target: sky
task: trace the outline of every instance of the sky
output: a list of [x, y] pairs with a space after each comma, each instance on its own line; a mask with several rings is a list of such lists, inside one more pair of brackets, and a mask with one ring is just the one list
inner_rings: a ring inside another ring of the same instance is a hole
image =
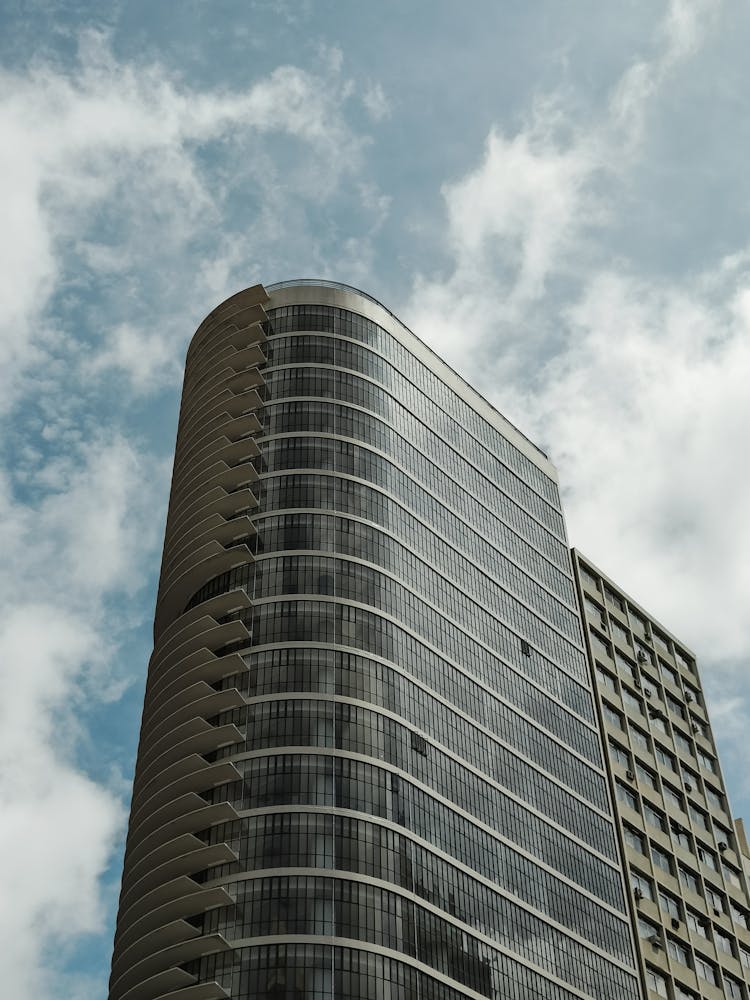
[[363, 288], [385, 303], [545, 450], [558, 467], [571, 542], [694, 650], [700, 663], [734, 812], [750, 818], [750, 772], [745, 764], [750, 705], [750, 196], [747, 46], [750, 6], [743, 0], [470, 0], [203, 0], [114, 2], [5, 0], [0, 18], [0, 554], [0, 940], [12, 944], [14, 962], [4, 964], [5, 991], [16, 1000], [97, 1000], [105, 994], [186, 346], [199, 321], [224, 297], [248, 285], [305, 276], [333, 279]]

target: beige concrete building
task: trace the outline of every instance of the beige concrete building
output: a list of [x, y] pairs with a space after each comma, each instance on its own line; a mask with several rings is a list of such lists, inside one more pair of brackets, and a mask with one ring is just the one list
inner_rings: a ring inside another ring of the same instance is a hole
[[632, 915], [640, 945], [641, 971], [648, 998], [663, 997], [673, 1000], [747, 1000], [750, 971], [750, 900], [746, 872], [748, 850], [741, 821], [733, 822], [693, 653], [578, 551], [572, 551], [603, 735], [609, 758], [611, 789], [618, 816]]

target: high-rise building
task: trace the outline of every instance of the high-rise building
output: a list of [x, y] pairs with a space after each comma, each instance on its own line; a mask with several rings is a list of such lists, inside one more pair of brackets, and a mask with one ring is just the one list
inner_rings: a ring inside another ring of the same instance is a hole
[[115, 944], [109, 1000], [261, 1000], [460, 1000], [639, 1000], [641, 989], [621, 858], [554, 468], [543, 454], [381, 305], [361, 292], [333, 283], [301, 281], [243, 291], [216, 307], [195, 333], [188, 354]]
[[639, 939], [642, 974], [649, 996], [667, 997], [671, 1000], [748, 1000], [747, 983], [750, 973], [750, 899], [745, 871], [747, 846], [741, 821], [734, 827], [694, 656], [689, 649], [581, 554], [574, 549], [573, 560], [586, 627], [587, 644], [596, 684], [598, 708], [609, 759], [611, 784], [617, 810], [634, 924]]

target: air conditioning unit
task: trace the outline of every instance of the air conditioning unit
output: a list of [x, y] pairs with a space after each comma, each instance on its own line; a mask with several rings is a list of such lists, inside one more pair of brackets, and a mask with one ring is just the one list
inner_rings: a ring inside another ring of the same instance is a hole
[[634, 772], [630, 770], [629, 769], [626, 773], [627, 780], [634, 781], [636, 776]]
[[652, 946], [656, 949], [661, 949], [662, 945], [661, 939], [658, 934], [652, 934], [648, 939]]
[[637, 659], [639, 663], [647, 662], [647, 656], [643, 650], [639, 649], [637, 653]]
[[684, 784], [684, 787], [687, 792], [691, 792], [693, 791], [693, 787], [691, 783], [686, 781]]
[[638, 887], [636, 887], [633, 892], [634, 897], [639, 903], [643, 898], [643, 894], [642, 890]]
[[649, 688], [647, 687], [643, 689], [644, 694], [647, 698], [651, 698], [653, 691]]
[[680, 925], [680, 922], [678, 918], [672, 916], [671, 921], [671, 925], [673, 929], [678, 929]]
[[723, 915], [721, 909], [717, 907], [714, 907], [713, 910], [714, 914], [719, 917]]
[[699, 733], [700, 731], [700, 726], [694, 722], [691, 723], [691, 728], [694, 734], [695, 733]]
[[690, 691], [686, 691], [684, 696], [687, 703], [691, 703], [694, 701], [694, 697], [692, 693]]
[[727, 843], [722, 841], [718, 843], [718, 849], [720, 852], [724, 852], [728, 849], [728, 845]]

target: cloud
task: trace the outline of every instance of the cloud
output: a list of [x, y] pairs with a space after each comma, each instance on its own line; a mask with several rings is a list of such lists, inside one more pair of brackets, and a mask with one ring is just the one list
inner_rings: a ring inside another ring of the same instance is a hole
[[363, 96], [363, 103], [368, 113], [374, 122], [379, 122], [388, 117], [391, 112], [390, 104], [386, 96], [384, 89], [380, 83], [371, 83], [366, 89]]
[[750, 575], [743, 554], [750, 552], [750, 530], [745, 513], [750, 499], [750, 477], [737, 457], [750, 432], [750, 408], [746, 388], [750, 374], [750, 322], [745, 306], [750, 288], [750, 272], [728, 272], [721, 266], [689, 284], [659, 284], [611, 272], [598, 272], [584, 287], [581, 298], [562, 319], [568, 336], [566, 349], [549, 361], [540, 379], [541, 392], [522, 392], [513, 405], [524, 410], [546, 442], [550, 441], [568, 493], [566, 506], [572, 539], [584, 541], [593, 558], [606, 551], [606, 569], [625, 583], [630, 579], [640, 600], [717, 661], [740, 656], [746, 648], [750, 617]]
[[122, 835], [125, 814], [119, 785], [111, 789], [87, 774], [78, 758], [88, 713], [122, 691], [123, 680], [117, 662], [117, 650], [132, 613], [131, 601], [143, 584], [146, 561], [154, 556], [159, 526], [151, 512], [165, 485], [164, 469], [117, 436], [101, 437], [68, 454], [51, 488], [44, 472], [29, 484], [39, 499], [25, 504], [13, 495], [10, 482], [4, 478], [0, 495], [0, 546], [4, 554], [0, 591], [3, 612], [0, 635], [0, 934], [13, 944], [14, 959], [5, 972], [5, 989], [17, 998], [59, 996], [67, 992], [60, 959], [82, 934], [99, 934], [105, 915], [101, 878]]
[[[660, 89], [695, 50], [713, 8], [702, 0], [674, 0], [656, 34], [657, 51], [651, 60], [635, 61], [615, 84], [604, 115], [589, 121], [578, 120], [561, 93], [536, 98], [522, 128], [510, 137], [497, 128], [490, 130], [480, 162], [462, 177], [444, 185], [442, 192], [446, 209], [447, 263], [440, 276], [418, 274], [404, 312], [410, 327], [431, 331], [431, 343], [456, 365], [470, 351], [482, 371], [498, 335], [504, 337], [507, 356], [496, 374], [501, 379], [545, 348], [542, 336], [555, 336], [546, 317], [533, 311], [542, 302], [548, 313], [551, 295], [570, 294], [570, 283], [578, 284], [586, 270], [596, 265], [597, 242], [610, 217], [611, 201], [624, 171], [633, 166], [643, 142], [645, 123]], [[533, 330], [532, 318], [547, 328]], [[459, 325], [463, 331], [460, 339], [454, 334]]]
[[[345, 123], [343, 111], [351, 86], [328, 54], [317, 73], [283, 65], [239, 90], [198, 91], [159, 64], [117, 61], [104, 33], [82, 33], [75, 69], [39, 60], [25, 73], [0, 72], [0, 134], [4, 151], [0, 161], [0, 183], [8, 196], [0, 263], [0, 365], [6, 374], [0, 395], [6, 409], [25, 387], [20, 375], [43, 366], [63, 334], [94, 326], [102, 345], [93, 344], [95, 368], [114, 367], [130, 374], [139, 391], [171, 374], [166, 356], [182, 350], [191, 325], [217, 289], [210, 286], [221, 273], [221, 295], [233, 289], [231, 282], [252, 283], [244, 268], [259, 266], [262, 242], [278, 243], [285, 216], [303, 201], [326, 201], [361, 162], [362, 141]], [[49, 306], [70, 297], [78, 310], [64, 332], [48, 316]], [[195, 279], [186, 287], [184, 276], [187, 261], [194, 261]], [[273, 145], [283, 141], [299, 145], [294, 152]], [[226, 228], [226, 217], [236, 213], [237, 225]], [[228, 203], [243, 197], [234, 211]]]

